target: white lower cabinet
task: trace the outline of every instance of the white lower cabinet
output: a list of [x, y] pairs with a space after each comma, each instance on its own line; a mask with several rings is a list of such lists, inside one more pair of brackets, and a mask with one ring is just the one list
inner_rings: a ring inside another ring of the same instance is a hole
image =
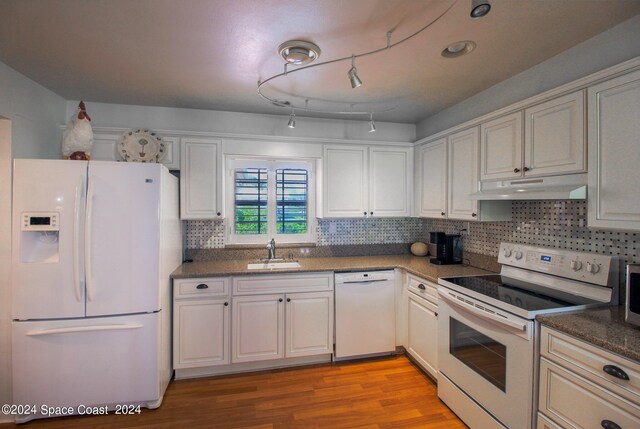
[[222, 365], [230, 363], [229, 342], [230, 323], [229, 300], [227, 298], [213, 300], [209, 299], [198, 301], [179, 301], [174, 304], [174, 324], [177, 328], [174, 333], [175, 338], [174, 347], [174, 368], [190, 368], [203, 366]]
[[408, 322], [407, 345], [406, 349], [410, 356], [426, 371], [433, 377], [437, 378], [437, 309], [437, 285], [431, 282], [409, 275], [407, 284], [408, 294], [407, 314]]
[[333, 273], [329, 272], [294, 274], [270, 274], [227, 277], [174, 279], [173, 367], [176, 371], [176, 378], [184, 378], [286, 366], [296, 364], [329, 361], [334, 346], [334, 306]]
[[538, 413], [538, 428], [604, 428], [608, 429], [640, 427], [640, 392], [637, 387], [640, 365], [595, 346], [543, 326], [541, 333], [541, 348]]
[[262, 295], [233, 297], [232, 352], [232, 363], [284, 358], [284, 295]]

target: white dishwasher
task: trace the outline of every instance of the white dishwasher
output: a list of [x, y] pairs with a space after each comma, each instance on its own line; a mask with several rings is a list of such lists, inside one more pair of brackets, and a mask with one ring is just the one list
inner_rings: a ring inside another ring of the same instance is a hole
[[388, 354], [395, 351], [395, 291], [394, 270], [340, 273], [335, 274], [335, 316], [336, 338], [335, 359], [345, 358], [362, 357], [380, 354]]

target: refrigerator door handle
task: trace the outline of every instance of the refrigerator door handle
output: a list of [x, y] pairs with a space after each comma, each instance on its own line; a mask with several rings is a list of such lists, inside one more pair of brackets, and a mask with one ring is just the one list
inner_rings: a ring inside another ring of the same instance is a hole
[[26, 334], [28, 336], [41, 336], [61, 334], [89, 332], [102, 331], [125, 330], [138, 329], [144, 326], [141, 324], [113, 324], [109, 325], [101, 325], [91, 326], [71, 327], [66, 328], [44, 329], [31, 331]]
[[76, 187], [74, 209], [73, 245], [72, 252], [73, 250], [73, 266], [74, 282], [76, 297], [79, 302], [83, 300], [82, 293], [82, 281], [80, 277], [80, 267], [81, 263], [79, 251], [80, 243], [80, 219], [81, 213], [80, 206], [84, 184], [84, 176], [80, 176]]
[[89, 179], [89, 184], [87, 193], [86, 210], [85, 235], [85, 269], [86, 277], [85, 281], [86, 289], [86, 294], [88, 301], [93, 301], [92, 261], [91, 249], [93, 218], [93, 203], [95, 178], [92, 175]]

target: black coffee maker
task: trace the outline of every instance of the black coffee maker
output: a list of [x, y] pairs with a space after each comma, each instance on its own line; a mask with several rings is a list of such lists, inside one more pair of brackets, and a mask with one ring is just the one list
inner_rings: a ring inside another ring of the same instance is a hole
[[430, 232], [430, 242], [436, 245], [436, 258], [431, 258], [430, 262], [437, 265], [462, 264], [462, 244], [460, 235], [446, 234], [443, 232]]

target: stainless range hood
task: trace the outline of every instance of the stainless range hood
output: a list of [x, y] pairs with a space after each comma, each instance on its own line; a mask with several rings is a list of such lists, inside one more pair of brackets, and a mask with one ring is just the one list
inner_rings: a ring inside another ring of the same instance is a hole
[[587, 173], [575, 174], [535, 178], [528, 178], [499, 181], [480, 182], [480, 191], [469, 195], [469, 199], [476, 200], [564, 200], [568, 199], [585, 200], [587, 197]]

